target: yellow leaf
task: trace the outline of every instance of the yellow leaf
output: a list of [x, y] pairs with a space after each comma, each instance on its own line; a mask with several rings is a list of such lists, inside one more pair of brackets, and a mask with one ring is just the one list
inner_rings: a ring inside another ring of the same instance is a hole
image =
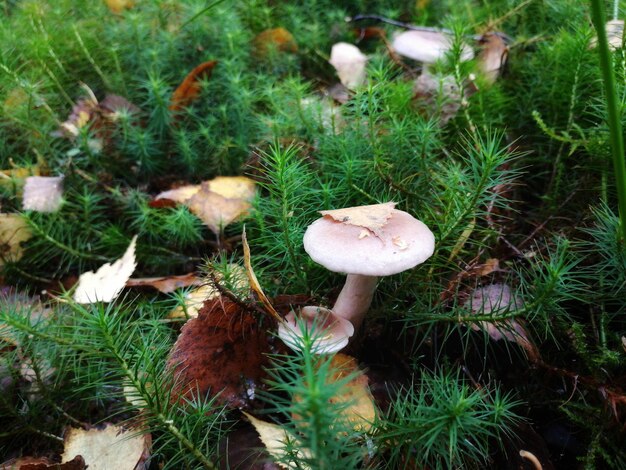
[[123, 256], [112, 264], [107, 263], [100, 267], [96, 272], [90, 271], [81, 274], [73, 297], [76, 302], [83, 304], [88, 304], [98, 302], [110, 302], [115, 300], [125, 286], [136, 266], [135, 251], [137, 236], [134, 236], [129, 246]]
[[200, 189], [189, 199], [185, 203], [193, 213], [201, 219], [214, 233], [219, 234], [223, 228], [242, 216], [247, 215], [251, 207], [251, 202], [255, 194], [255, 185], [253, 180], [245, 177], [219, 177], [212, 180], [203, 182]]
[[391, 217], [395, 206], [394, 201], [381, 204], [362, 206], [333, 210], [319, 211], [323, 216], [344, 224], [358, 226], [368, 230], [378, 237], [382, 239], [383, 232], [383, 228]]
[[272, 50], [295, 53], [298, 49], [296, 42], [292, 34], [284, 28], [278, 27], [279, 28], [268, 29], [260, 33], [254, 38], [253, 43], [254, 54], [259, 57], [266, 57]]
[[123, 470], [133, 470], [143, 461], [147, 460], [151, 439], [149, 434], [139, 435], [135, 431], [131, 432], [121, 427], [114, 425], [109, 425], [102, 429], [93, 429], [85, 430], [77, 428], [70, 428], [66, 433], [64, 441], [64, 451], [62, 455], [62, 463], [72, 460], [77, 455], [82, 455], [89, 470], [106, 470], [110, 469]]
[[0, 266], [4, 265], [6, 261], [17, 261], [23, 256], [23, 250], [21, 243], [31, 238], [32, 234], [26, 221], [18, 214], [0, 214]]
[[162, 199], [166, 199], [171, 200], [178, 203], [184, 203], [190, 198], [196, 194], [200, 189], [202, 185], [188, 185], [162, 192], [158, 194], [155, 198], [157, 200]]
[[110, 11], [115, 14], [120, 14], [126, 9], [131, 9], [134, 5], [134, 0], [104, 0]]
[[[302, 447], [295, 436], [280, 426], [275, 424], [262, 421], [247, 413], [242, 412], [254, 427], [270, 455], [278, 460], [290, 457], [286, 450], [289, 442], [289, 448], [293, 449], [297, 449], [300, 458], [306, 458], [310, 459], [312, 456], [310, 450]], [[306, 469], [311, 468], [308, 465], [278, 462], [278, 465], [287, 469]]]

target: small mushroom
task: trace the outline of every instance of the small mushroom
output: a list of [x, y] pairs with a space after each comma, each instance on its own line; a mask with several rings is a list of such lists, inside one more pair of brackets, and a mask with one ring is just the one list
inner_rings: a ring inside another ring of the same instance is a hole
[[336, 315], [350, 321], [356, 330], [360, 326], [373, 298], [379, 276], [392, 275], [412, 268], [428, 259], [434, 253], [434, 236], [427, 226], [406, 212], [395, 209], [393, 203], [372, 205], [326, 212], [325, 216], [310, 224], [304, 236], [304, 248], [313, 260], [332, 271], [347, 273], [347, 278], [332, 310]]
[[298, 316], [293, 310], [285, 317], [284, 322], [279, 323], [278, 330], [278, 335], [289, 348], [297, 350], [301, 348], [301, 341], [298, 339], [303, 337], [305, 332], [300, 328], [304, 326], [313, 341], [312, 352], [318, 354], [325, 354], [342, 350], [348, 343], [350, 338], [354, 333], [354, 327], [350, 322], [336, 315], [330, 310], [322, 307], [306, 306], [301, 309]]

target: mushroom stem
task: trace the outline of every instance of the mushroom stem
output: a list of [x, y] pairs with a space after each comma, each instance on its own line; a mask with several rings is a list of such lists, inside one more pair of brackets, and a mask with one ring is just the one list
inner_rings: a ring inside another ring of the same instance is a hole
[[368, 311], [377, 285], [378, 277], [356, 274], [348, 274], [346, 281], [332, 309], [335, 314], [351, 322], [354, 326], [355, 330], [359, 328], [367, 311]]

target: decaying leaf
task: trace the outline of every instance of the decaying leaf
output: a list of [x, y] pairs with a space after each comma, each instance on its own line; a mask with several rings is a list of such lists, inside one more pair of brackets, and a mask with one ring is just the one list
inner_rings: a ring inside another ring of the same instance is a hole
[[[624, 20], [614, 19], [607, 22], [605, 26], [608, 42], [609, 48], [612, 50], [616, 50], [623, 47]], [[591, 48], [597, 47], [597, 37], [594, 35], [591, 40], [589, 46]]]
[[6, 261], [17, 261], [23, 256], [23, 250], [21, 244], [32, 237], [32, 233], [26, 221], [18, 214], [0, 214], [0, 267], [4, 265]]
[[49, 459], [45, 457], [22, 457], [5, 462], [0, 464], [0, 470], [86, 470], [86, 465], [82, 456], [78, 455], [69, 461], [61, 464], [53, 462]]
[[110, 11], [115, 14], [121, 14], [124, 10], [129, 9], [133, 7], [135, 2], [134, 0], [104, 0]]
[[64, 451], [62, 455], [62, 462], [68, 462], [78, 455], [82, 456], [89, 470], [134, 470], [147, 461], [150, 452], [151, 442], [151, 434], [139, 434], [135, 431], [131, 431], [115, 425], [110, 424], [101, 429], [93, 429], [85, 430], [78, 428], [69, 428], [65, 434], [64, 443]]
[[188, 273], [183, 275], [145, 278], [130, 278], [126, 283], [126, 287], [153, 287], [163, 293], [170, 293], [179, 288], [191, 286], [199, 286], [204, 282], [203, 279], [198, 276], [194, 273]]
[[320, 211], [323, 216], [348, 225], [352, 225], [361, 227], [371, 232], [376, 236], [382, 239], [383, 232], [383, 228], [391, 217], [395, 206], [394, 201], [380, 204], [354, 207], [341, 209]]
[[197, 66], [188, 74], [180, 85], [175, 90], [171, 98], [170, 111], [179, 111], [183, 108], [188, 106], [200, 95], [200, 81], [201, 79], [210, 77], [213, 69], [217, 63], [217, 61], [207, 61]]
[[191, 319], [184, 324], [168, 359], [168, 369], [174, 373], [174, 389], [172, 393], [173, 400], [183, 403], [185, 399], [196, 397], [203, 399], [207, 396], [216, 396], [217, 402], [236, 408], [245, 407], [254, 397], [255, 389], [265, 375], [264, 368], [267, 364], [267, 356], [269, 345], [266, 331], [260, 328], [252, 315], [230, 299], [221, 296], [206, 302], [196, 318]]
[[482, 47], [477, 60], [477, 64], [487, 83], [492, 84], [496, 81], [507, 61], [509, 49], [501, 34], [491, 32], [483, 35], [480, 41]]
[[[342, 395], [330, 399], [331, 403], [337, 403], [348, 404], [347, 408], [343, 409], [341, 413], [342, 417], [353, 426], [354, 430], [368, 432], [371, 428], [376, 416], [376, 412], [373, 397], [368, 386], [368, 379], [365, 374], [361, 373], [345, 384]], [[357, 361], [352, 357], [338, 352], [332, 359], [330, 366], [333, 372], [330, 380], [334, 382], [341, 380], [345, 377], [360, 371]]]
[[416, 79], [413, 88], [414, 98], [418, 104], [425, 112], [429, 116], [434, 114], [439, 116], [440, 125], [444, 125], [457, 114], [461, 106], [462, 96], [453, 76], [432, 75], [427, 69]]
[[290, 461], [288, 448], [292, 449], [299, 454], [297, 457], [311, 459], [312, 455], [309, 449], [304, 448], [299, 443], [296, 436], [286, 430], [282, 427], [278, 425], [260, 420], [249, 414], [244, 412], [247, 418], [254, 427], [258, 433], [269, 454], [276, 459], [282, 461], [277, 463], [283, 468], [290, 469], [307, 469], [311, 467], [301, 464], [285, 463]]
[[332, 46], [329, 62], [336, 70], [339, 78], [342, 84], [349, 89], [353, 89], [363, 84], [366, 78], [366, 72], [367, 56], [362, 53], [356, 46], [345, 42], [341, 42]]
[[493, 320], [480, 322], [471, 325], [472, 329], [479, 331], [483, 330], [487, 332], [492, 339], [496, 341], [503, 339], [516, 343], [525, 350], [530, 360], [534, 362], [539, 359], [539, 352], [529, 339], [528, 334], [522, 324], [522, 320], [511, 318], [498, 319], [497, 317], [519, 309], [523, 307], [523, 301], [513, 293], [511, 288], [506, 284], [489, 284], [489, 285], [475, 289], [466, 303], [467, 307], [475, 314], [492, 316]]
[[253, 46], [254, 54], [258, 57], [265, 57], [273, 51], [288, 52], [295, 53], [298, 49], [296, 42], [292, 34], [284, 28], [279, 27], [277, 28], [267, 29], [256, 36], [253, 41]]
[[163, 199], [167, 199], [179, 203], [183, 204], [200, 190], [201, 185], [186, 185], [180, 187], [162, 192], [158, 194], [155, 198], [155, 200]]
[[270, 301], [265, 294], [255, 274], [251, 264], [250, 253], [250, 249], [247, 240], [245, 228], [242, 234], [242, 242], [244, 254], [244, 264], [251, 289], [254, 291], [265, 310], [268, 313], [280, 322], [283, 322], [282, 318], [275, 309]]
[[228, 225], [240, 217], [247, 215], [251, 206], [251, 202], [257, 192], [254, 181], [247, 177], [239, 176], [237, 177], [218, 177], [212, 180], [203, 182], [199, 190], [189, 199], [184, 204], [197, 216], [215, 233], [219, 234], [222, 228]]
[[[395, 51], [400, 55], [423, 63], [430, 64], [444, 58], [447, 53], [452, 47], [453, 38], [449, 35], [442, 32], [432, 31], [410, 30], [398, 34], [393, 37], [392, 46]], [[474, 56], [474, 53], [471, 47], [463, 43], [460, 60], [465, 61], [471, 60]]]
[[61, 206], [63, 199], [63, 176], [57, 177], [31, 176], [26, 178], [23, 191], [22, 204], [24, 210], [30, 210], [40, 212], [56, 212]]
[[137, 236], [134, 236], [129, 246], [123, 256], [113, 263], [107, 263], [100, 267], [96, 272], [90, 271], [81, 274], [73, 297], [75, 301], [81, 304], [88, 304], [98, 302], [111, 302], [117, 298], [126, 284], [136, 267], [135, 249]]
[[96, 111], [98, 104], [97, 99], [91, 89], [85, 85], [83, 87], [87, 93], [87, 97], [79, 99], [73, 107], [68, 119], [61, 124], [60, 134], [70, 138], [74, 138], [78, 136], [81, 128], [85, 127], [90, 122]]

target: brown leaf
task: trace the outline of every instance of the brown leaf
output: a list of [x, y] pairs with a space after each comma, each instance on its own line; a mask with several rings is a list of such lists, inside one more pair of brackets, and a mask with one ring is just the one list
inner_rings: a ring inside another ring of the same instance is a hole
[[178, 203], [184, 203], [193, 196], [201, 189], [201, 185], [186, 185], [177, 188], [164, 191], [158, 194], [155, 198], [155, 200], [159, 200], [164, 199], [174, 201]]
[[224, 297], [219, 297], [206, 302], [196, 318], [191, 319], [184, 325], [168, 359], [168, 369], [174, 373], [174, 389], [172, 393], [173, 400], [181, 402], [196, 397], [217, 396], [217, 402], [233, 407], [244, 407], [254, 395], [254, 390], [265, 374], [263, 367], [267, 365], [266, 353], [270, 352], [266, 333], [258, 327], [257, 322], [249, 312], [244, 312], [239, 305]]
[[252, 425], [246, 425], [238, 427], [226, 435], [219, 443], [219, 453], [221, 457], [219, 460], [220, 470], [279, 470], [281, 467], [271, 461], [269, 453], [263, 449], [263, 443], [260, 439], [258, 433]]
[[348, 225], [358, 226], [370, 231], [376, 236], [382, 239], [383, 232], [383, 228], [391, 217], [395, 206], [394, 201], [381, 204], [362, 206], [333, 210], [319, 211], [323, 216]]
[[82, 470], [86, 469], [85, 461], [82, 456], [78, 455], [68, 462], [62, 463], [57, 463], [51, 462], [48, 458], [44, 457], [34, 458], [36, 457], [23, 457], [0, 464], [0, 469], [5, 470]]
[[134, 5], [134, 0], [104, 0], [110, 11], [114, 14], [120, 15], [125, 9], [131, 9]]
[[509, 49], [501, 34], [491, 32], [483, 35], [480, 41], [482, 48], [477, 60], [477, 64], [483, 75], [487, 83], [493, 84], [499, 76], [508, 58]]
[[200, 92], [200, 80], [203, 78], [210, 78], [213, 69], [217, 63], [217, 61], [207, 61], [197, 66], [187, 75], [183, 81], [174, 92], [171, 99], [171, 103], [169, 109], [172, 111], [179, 111], [183, 108], [191, 104], [198, 96]]
[[32, 237], [31, 231], [27, 223], [20, 214], [0, 214], [0, 267], [4, 265], [5, 261], [18, 261], [22, 256], [24, 251], [21, 244]]
[[298, 51], [298, 47], [292, 34], [284, 28], [278, 27], [279, 28], [268, 29], [258, 34], [253, 41], [253, 46], [254, 54], [258, 57], [266, 57], [273, 51], [296, 53]]
[[89, 470], [105, 470], [109, 469], [124, 470], [134, 470], [140, 463], [145, 462], [149, 455], [149, 449], [151, 445], [151, 434], [139, 434], [135, 431], [131, 431], [119, 426], [110, 424], [101, 429], [94, 428], [87, 430], [76, 428], [69, 428], [64, 438], [64, 451], [61, 458], [63, 462], [71, 461], [77, 454], [82, 456]]
[[188, 273], [183, 275], [159, 277], [143, 278], [130, 278], [126, 283], [126, 287], [153, 287], [163, 293], [170, 293], [179, 288], [184, 287], [201, 285], [204, 281], [194, 273]]
[[191, 197], [185, 203], [193, 213], [201, 219], [214, 233], [219, 234], [223, 228], [242, 216], [247, 215], [251, 206], [251, 202], [256, 193], [254, 181], [246, 177], [240, 176], [238, 177], [218, 177], [212, 180], [203, 182], [199, 190]]

